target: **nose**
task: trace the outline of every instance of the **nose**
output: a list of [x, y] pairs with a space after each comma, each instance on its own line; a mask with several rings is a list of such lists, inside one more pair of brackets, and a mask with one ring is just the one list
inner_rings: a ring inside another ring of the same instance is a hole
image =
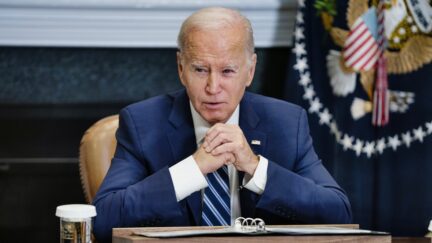
[[221, 90], [220, 81], [221, 83], [220, 77], [216, 72], [212, 72], [209, 76], [207, 81], [206, 90], [209, 94], [216, 94], [220, 92]]

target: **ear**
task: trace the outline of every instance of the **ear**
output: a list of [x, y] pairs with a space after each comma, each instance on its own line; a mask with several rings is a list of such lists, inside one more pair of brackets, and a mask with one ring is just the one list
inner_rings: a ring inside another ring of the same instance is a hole
[[183, 74], [184, 68], [182, 62], [182, 53], [179, 51], [178, 50], [176, 54], [177, 58], [178, 75], [180, 79], [182, 84], [185, 85], [184, 81], [183, 80]]
[[248, 81], [246, 85], [246, 87], [249, 87], [251, 84], [254, 77], [256, 64], [257, 62], [257, 57], [256, 53], [254, 53], [251, 58], [250, 64], [248, 72]]

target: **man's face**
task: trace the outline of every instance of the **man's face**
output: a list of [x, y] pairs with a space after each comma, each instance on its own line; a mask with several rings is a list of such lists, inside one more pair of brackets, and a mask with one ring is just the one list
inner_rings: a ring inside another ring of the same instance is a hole
[[195, 109], [205, 120], [211, 124], [226, 122], [232, 114], [242, 98], [246, 88], [251, 84], [254, 75], [256, 60], [256, 54], [251, 54], [246, 51], [245, 44], [244, 30], [232, 27], [218, 30], [191, 31], [187, 37], [186, 46], [182, 52], [177, 54], [178, 70], [181, 81], [185, 87], [189, 97]]

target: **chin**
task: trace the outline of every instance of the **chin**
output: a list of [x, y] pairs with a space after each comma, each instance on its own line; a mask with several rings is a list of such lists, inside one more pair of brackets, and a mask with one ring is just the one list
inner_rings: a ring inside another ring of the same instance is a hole
[[203, 117], [206, 121], [212, 125], [218, 123], [225, 123], [228, 119], [228, 117], [227, 116], [211, 114], [205, 114], [207, 115]]

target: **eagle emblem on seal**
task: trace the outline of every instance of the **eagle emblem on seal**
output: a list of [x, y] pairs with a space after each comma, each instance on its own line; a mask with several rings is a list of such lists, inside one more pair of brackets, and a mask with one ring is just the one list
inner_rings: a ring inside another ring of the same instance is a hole
[[[328, 32], [333, 42], [342, 49], [338, 50], [330, 50], [327, 56], [327, 68], [333, 95], [344, 97], [354, 92], [358, 80], [370, 100], [354, 97], [351, 106], [351, 115], [354, 120], [360, 119], [366, 114], [372, 112], [373, 107], [374, 83], [377, 72], [377, 64], [379, 57], [379, 39], [376, 10], [379, 4], [383, 4], [383, 29], [382, 34], [386, 40], [385, 49], [381, 53], [386, 59], [386, 71], [388, 75], [401, 75], [418, 70], [424, 65], [432, 61], [432, 11], [431, 2], [427, 0], [349, 0], [346, 16], [348, 29], [333, 26], [333, 20], [335, 13], [332, 9], [331, 4], [335, 4], [335, 0], [317, 0], [315, 6], [320, 14], [324, 27]], [[389, 85], [389, 112], [405, 113], [415, 101], [415, 93], [401, 90], [391, 90], [391, 79]]]

